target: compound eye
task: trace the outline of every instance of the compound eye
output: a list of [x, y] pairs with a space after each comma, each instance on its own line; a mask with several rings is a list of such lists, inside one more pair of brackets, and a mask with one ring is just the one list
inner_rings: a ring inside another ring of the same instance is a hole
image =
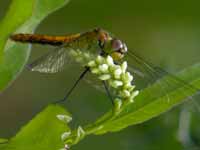
[[118, 51], [123, 48], [123, 44], [120, 40], [114, 39], [112, 42], [112, 46], [113, 50]]

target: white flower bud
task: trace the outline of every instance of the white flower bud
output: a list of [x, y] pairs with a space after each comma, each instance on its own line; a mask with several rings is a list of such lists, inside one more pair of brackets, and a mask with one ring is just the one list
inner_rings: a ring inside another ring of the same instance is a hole
[[122, 78], [123, 82], [128, 83], [130, 82], [130, 84], [133, 79], [133, 77], [129, 72], [125, 72], [127, 73], [123, 74], [121, 78]]
[[115, 81], [111, 81], [110, 83], [112, 87], [116, 88], [123, 85], [123, 82], [119, 80], [113, 80]]
[[127, 82], [129, 83], [124, 83], [123, 89], [128, 89], [132, 86], [131, 82]]
[[108, 65], [106, 64], [101, 64], [103, 65], [99, 65], [99, 70], [104, 73], [108, 71]]
[[109, 69], [112, 74], [114, 74], [114, 73], [117, 69], [121, 69], [120, 66], [116, 65], [113, 65], [112, 67], [111, 65]]
[[61, 121], [65, 123], [70, 123], [68, 122], [72, 121], [72, 117], [65, 115], [59, 114], [61, 115], [57, 115], [57, 118]]
[[88, 67], [95, 67], [96, 65], [95, 61], [91, 60], [93, 61], [91, 61], [88, 63]]
[[91, 69], [91, 72], [94, 74], [99, 74], [100, 73], [99, 69], [95, 68]]
[[65, 150], [69, 150], [70, 148], [66, 143], [65, 146]]
[[58, 149], [61, 150], [69, 150], [70, 148], [66, 143], [64, 147], [65, 148]]
[[114, 73], [114, 77], [117, 79], [119, 79], [122, 72], [121, 68], [119, 68], [115, 70]]
[[135, 97], [139, 94], [139, 91], [137, 90], [133, 92], [132, 91], [130, 98], [132, 101], [133, 101]]
[[107, 56], [106, 61], [106, 62], [109, 66], [113, 66], [114, 65], [113, 58], [111, 56]]
[[131, 82], [133, 80], [133, 76], [129, 73], [131, 72], [126, 72], [125, 74], [126, 82]]
[[121, 76], [121, 80], [126, 83], [128, 83], [126, 81], [126, 77], [125, 73], [122, 73]]
[[134, 93], [134, 97], [135, 97], [139, 94], [139, 90], [136, 90]]
[[79, 126], [77, 130], [77, 137], [80, 138], [84, 136], [85, 136], [85, 132], [81, 126]]
[[98, 55], [96, 59], [96, 62], [99, 64], [103, 63], [104, 60], [102, 56]]
[[125, 73], [127, 68], [127, 62], [125, 60], [121, 65], [122, 72]]
[[90, 54], [88, 53], [83, 53], [83, 55], [86, 59], [90, 58]]
[[127, 86], [126, 89], [128, 89], [130, 92], [134, 90], [135, 88], [135, 86], [131, 85], [129, 86]]
[[99, 79], [105, 81], [103, 80], [107, 80], [111, 78], [111, 75], [109, 74], [104, 74], [98, 77]]
[[128, 99], [129, 104], [130, 103], [134, 103], [134, 99], [130, 97]]
[[71, 132], [70, 131], [68, 132], [64, 132], [61, 136], [61, 140], [64, 141], [70, 136]]
[[122, 96], [123, 97], [130, 97], [130, 92], [128, 90], [124, 90], [121, 92]]

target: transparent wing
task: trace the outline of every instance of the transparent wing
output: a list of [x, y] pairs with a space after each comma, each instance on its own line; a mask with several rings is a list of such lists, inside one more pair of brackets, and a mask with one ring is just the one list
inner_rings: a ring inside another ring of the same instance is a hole
[[103, 93], [105, 92], [105, 88], [104, 90], [102, 82], [98, 79], [97, 78], [96, 76], [90, 73], [89, 72], [85, 78], [84, 76], [84, 81], [98, 91], [99, 91]]
[[[102, 81], [97, 78], [97, 76], [91, 73], [89, 73], [84, 77], [84, 81], [92, 87], [99, 92], [101, 92], [107, 96], [108, 96], [106, 90]], [[116, 94], [110, 86], [107, 87], [107, 88], [109, 91], [110, 95], [112, 98], [113, 99], [115, 98]], [[110, 99], [110, 97], [107, 98]]]
[[68, 49], [65, 45], [61, 45], [63, 46], [58, 47], [52, 51], [51, 51], [44, 55], [40, 57], [32, 63], [28, 65], [28, 68], [32, 71], [37, 71], [43, 73], [55, 73], [61, 71], [64, 67], [64, 66], [68, 61], [69, 63], [69, 58], [68, 54], [69, 48]]
[[[179, 78], [174, 75], [169, 73], [163, 69], [150, 63], [146, 61], [142, 58], [138, 56], [138, 55], [131, 51], [129, 51], [129, 56], [127, 59], [127, 60], [129, 64], [129, 71], [141, 78], [141, 80], [145, 80], [147, 84], [143, 85], [143, 89], [144, 88], [148, 86], [148, 84], [151, 84], [156, 82], [160, 85], [158, 90], [156, 94], [159, 95], [165, 96], [166, 100], [170, 101], [171, 97], [167, 94], [170, 90], [171, 91], [177, 87], [180, 86], [184, 87], [190, 90], [190, 91], [199, 92], [200, 90], [194, 86]], [[199, 108], [198, 103], [194, 101], [193, 97], [189, 96], [188, 97], [188, 98], [192, 99], [195, 104], [199, 110]], [[149, 93], [151, 96], [152, 97], [152, 93]], [[186, 95], [187, 96], [187, 93], [183, 93]], [[167, 77], [163, 77], [166, 75], [167, 75]], [[162, 83], [161, 80], [160, 80], [162, 77]]]

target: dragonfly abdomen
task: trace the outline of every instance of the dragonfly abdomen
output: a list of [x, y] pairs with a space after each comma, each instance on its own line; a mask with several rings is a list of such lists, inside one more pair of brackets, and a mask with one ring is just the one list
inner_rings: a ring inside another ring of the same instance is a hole
[[12, 34], [10, 38], [15, 41], [26, 43], [31, 43], [44, 44], [55, 45], [57, 46], [62, 45], [62, 44], [71, 42], [76, 39], [81, 35], [79, 34], [75, 34], [67, 36], [50, 36], [46, 35], [32, 34], [14, 34], [13, 36]]

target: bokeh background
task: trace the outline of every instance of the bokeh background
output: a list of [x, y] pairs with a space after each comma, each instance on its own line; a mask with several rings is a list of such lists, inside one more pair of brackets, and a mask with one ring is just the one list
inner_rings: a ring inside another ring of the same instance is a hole
[[[200, 51], [200, 20], [199, 1], [173, 0], [164, 1], [156, 0], [122, 0], [103, 0], [99, 1], [95, 0], [72, 0], [67, 6], [59, 10], [44, 20], [37, 29], [35, 33], [57, 35], [62, 34], [73, 33], [86, 31], [95, 27], [101, 27], [113, 33], [118, 37], [126, 42], [130, 50], [134, 50], [144, 58], [162, 67], [171, 72], [175, 72], [198, 62]], [[188, 103], [179, 106], [164, 114], [158, 117], [139, 125], [129, 127], [120, 132], [108, 134], [101, 136], [90, 136], [74, 147], [74, 150], [83, 149], [93, 149], [100, 150], [104, 149], [127, 150], [169, 150], [200, 149], [200, 130], [199, 126], [200, 120], [199, 114], [192, 105], [192, 103]], [[34, 72], [30, 72], [25, 69], [21, 74], [0, 96], [0, 137], [8, 137], [12, 136], [35, 115], [51, 102], [63, 97], [67, 89], [69, 89], [81, 71], [81, 67], [72, 65], [63, 72], [52, 75], [41, 74]], [[92, 87], [83, 80], [70, 97], [68, 102], [65, 105], [72, 114], [76, 121], [74, 125], [87, 123], [93, 121], [111, 107], [108, 99], [104, 93], [100, 92]], [[35, 45], [33, 48], [32, 54], [30, 58], [30, 62], [53, 47]], [[11, 0], [0, 1], [0, 18], [2, 18]]]

